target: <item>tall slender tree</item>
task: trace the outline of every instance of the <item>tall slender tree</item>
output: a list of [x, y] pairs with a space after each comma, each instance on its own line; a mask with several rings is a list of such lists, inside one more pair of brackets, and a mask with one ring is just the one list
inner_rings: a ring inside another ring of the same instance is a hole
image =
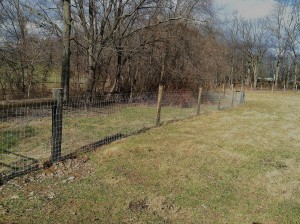
[[61, 86], [63, 89], [63, 96], [64, 100], [68, 100], [69, 99], [70, 79], [70, 60], [71, 50], [70, 46], [71, 38], [70, 40], [71, 32], [71, 0], [63, 0], [63, 22], [64, 26], [63, 31], [63, 47], [61, 77]]

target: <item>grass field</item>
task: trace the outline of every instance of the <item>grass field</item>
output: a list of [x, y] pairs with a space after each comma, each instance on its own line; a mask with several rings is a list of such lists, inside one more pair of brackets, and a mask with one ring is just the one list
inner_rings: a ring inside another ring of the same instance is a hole
[[232, 109], [225, 110], [166, 125], [119, 141], [83, 156], [90, 158], [81, 169], [70, 172], [66, 175], [53, 177], [51, 168], [35, 175], [44, 177], [32, 180], [28, 177], [16, 179], [0, 188], [0, 223], [153, 223], [300, 223], [300, 118], [300, 94], [287, 92], [285, 93], [246, 93], [246, 105]]
[[[99, 108], [94, 108], [86, 110], [82, 109], [78, 110], [64, 110], [63, 129], [62, 154], [67, 155], [79, 149], [84, 146], [94, 143], [102, 139], [119, 134], [124, 136], [129, 135], [138, 131], [150, 128], [156, 126], [156, 107], [152, 105], [117, 105]], [[12, 166], [20, 171], [30, 165], [34, 159], [42, 162], [50, 158], [51, 148], [51, 134], [52, 128], [51, 117], [48, 109], [48, 116], [31, 118], [26, 116], [5, 121], [0, 123], [0, 172], [10, 172]], [[161, 122], [164, 123], [174, 120], [188, 118], [196, 115], [196, 107], [186, 108], [171, 106], [162, 107]], [[217, 109], [216, 105], [201, 105], [202, 113]], [[28, 158], [26, 161], [23, 156]]]

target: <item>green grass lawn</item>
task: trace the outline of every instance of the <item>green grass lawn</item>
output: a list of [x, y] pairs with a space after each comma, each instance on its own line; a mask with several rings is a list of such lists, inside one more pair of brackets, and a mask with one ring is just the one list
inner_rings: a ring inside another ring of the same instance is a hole
[[34, 130], [32, 127], [28, 126], [23, 126], [25, 127], [21, 129], [11, 130], [0, 130], [0, 138], [1, 142], [0, 147], [0, 154], [5, 154], [7, 150], [8, 150], [19, 143], [18, 142], [22, 140], [23, 139], [31, 137], [35, 135]]
[[[246, 105], [235, 108], [212, 113], [166, 125], [119, 141], [87, 154], [89, 158], [88, 167], [77, 173], [66, 176], [42, 179], [38, 181], [27, 182], [21, 178], [14, 180], [17, 184], [6, 184], [0, 191], [0, 223], [44, 223], [300, 223], [300, 121], [299, 117], [300, 107], [299, 93], [246, 93]], [[63, 181], [71, 175], [76, 177], [73, 182]], [[55, 192], [55, 197], [45, 197], [50, 192]]]

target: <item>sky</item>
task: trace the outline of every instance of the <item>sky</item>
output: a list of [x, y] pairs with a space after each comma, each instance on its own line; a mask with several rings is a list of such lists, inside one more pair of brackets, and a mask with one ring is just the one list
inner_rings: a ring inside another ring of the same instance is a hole
[[263, 17], [271, 13], [273, 7], [276, 1], [272, 0], [215, 0], [215, 4], [216, 3], [220, 6], [224, 6], [224, 12], [229, 13], [233, 13], [231, 12], [237, 11], [238, 15], [239, 15], [247, 19], [258, 18]]

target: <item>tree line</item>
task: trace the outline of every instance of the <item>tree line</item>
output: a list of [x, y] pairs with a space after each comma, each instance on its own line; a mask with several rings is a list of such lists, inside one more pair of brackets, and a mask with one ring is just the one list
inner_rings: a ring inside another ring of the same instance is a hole
[[170, 90], [197, 89], [200, 85], [204, 88], [211, 88], [221, 84], [236, 84], [257, 87], [257, 83], [262, 81], [280, 87], [280, 85], [294, 86], [298, 83], [299, 23], [299, 1], [278, 1], [271, 15], [264, 18], [247, 20], [235, 15], [222, 16], [222, 9], [215, 4], [213, 0], [0, 0], [0, 96], [2, 100], [48, 96], [53, 76], [59, 76], [65, 99], [75, 95], [84, 95], [88, 100], [98, 95], [117, 93], [146, 92], [155, 91], [160, 83]]

